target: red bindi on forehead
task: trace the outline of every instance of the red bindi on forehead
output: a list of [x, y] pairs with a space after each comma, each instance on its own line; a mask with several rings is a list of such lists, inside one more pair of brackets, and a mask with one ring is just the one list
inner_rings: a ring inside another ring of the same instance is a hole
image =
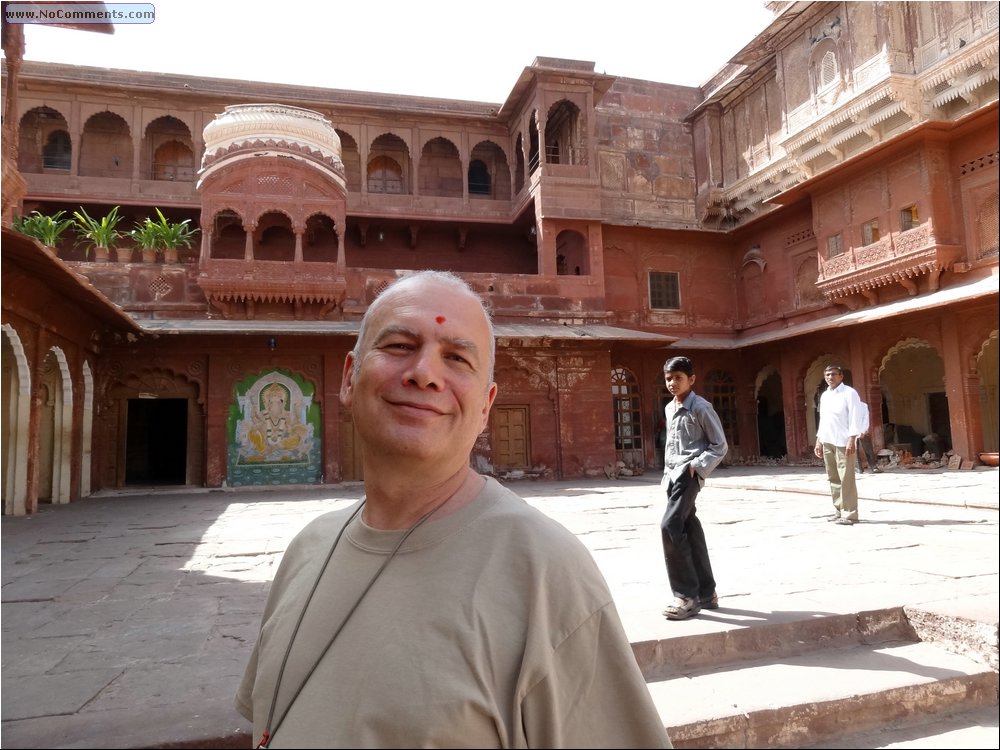
[[436, 323], [440, 325], [444, 323], [447, 319], [443, 316], [439, 315], [435, 318]]

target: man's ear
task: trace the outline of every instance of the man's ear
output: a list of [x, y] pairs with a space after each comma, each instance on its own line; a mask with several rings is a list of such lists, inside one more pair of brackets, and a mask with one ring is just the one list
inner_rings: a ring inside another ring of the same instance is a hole
[[340, 401], [343, 406], [349, 408], [352, 402], [353, 396], [354, 355], [353, 349], [346, 354], [343, 368], [341, 385], [339, 395]]
[[498, 385], [494, 382], [490, 384], [490, 385], [487, 391], [483, 409], [481, 430], [485, 429], [487, 425], [490, 411], [498, 392]]

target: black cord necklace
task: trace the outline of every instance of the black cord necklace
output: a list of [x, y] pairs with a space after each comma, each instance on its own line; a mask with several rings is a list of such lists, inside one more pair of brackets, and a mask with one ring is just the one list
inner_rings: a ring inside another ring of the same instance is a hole
[[268, 748], [271, 737], [277, 732], [294, 703], [336, 639], [369, 591], [410, 535], [452, 498], [449, 496], [425, 514], [412, 526], [406, 531], [375, 573], [333, 634], [297, 688], [273, 727], [273, 731], [269, 729], [274, 718], [281, 681], [296, 637], [310, 603], [341, 539], [347, 528], [364, 507], [367, 498], [364, 498], [339, 531], [316, 578], [297, 619], [284, 654], [277, 676], [267, 720], [257, 748], [262, 749]]

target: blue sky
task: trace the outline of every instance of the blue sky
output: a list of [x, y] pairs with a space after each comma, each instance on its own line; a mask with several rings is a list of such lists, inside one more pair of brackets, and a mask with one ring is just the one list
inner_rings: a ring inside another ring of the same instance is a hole
[[701, 85], [760, 31], [772, 16], [761, 1], [745, 0], [686, 2], [679, 0], [632, 0], [626, 3], [554, 0], [509, 0], [501, 4], [478, 3], [471, 0], [427, 0], [420, 2], [385, 0], [380, 3], [286, 3], [245, 0], [237, 4], [198, 0], [169, 0], [155, 4], [156, 20], [150, 25], [118, 25], [113, 36], [40, 26], [26, 26], [26, 59], [328, 87], [503, 103], [521, 72], [537, 56], [593, 61], [598, 72], [692, 86]]

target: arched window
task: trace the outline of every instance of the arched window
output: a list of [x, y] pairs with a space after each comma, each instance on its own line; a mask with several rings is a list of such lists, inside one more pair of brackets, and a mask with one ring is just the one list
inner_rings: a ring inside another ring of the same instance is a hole
[[612, 370], [612, 381], [611, 385], [615, 426], [615, 449], [620, 452], [620, 457], [628, 463], [635, 463], [626, 452], [632, 451], [641, 452], [642, 446], [642, 418], [641, 401], [635, 376], [625, 368], [617, 367]]
[[468, 189], [470, 194], [475, 195], [490, 195], [491, 191], [491, 178], [486, 164], [482, 161], [477, 159], [472, 161], [469, 166], [468, 173]]
[[840, 81], [842, 77], [837, 45], [833, 39], [825, 38], [817, 42], [810, 56], [810, 75], [815, 94], [824, 93]]
[[153, 157], [153, 180], [186, 181], [193, 181], [195, 172], [194, 165], [194, 155], [188, 146], [178, 141], [172, 140], [159, 145]]
[[545, 128], [545, 161], [549, 164], [586, 164], [585, 155], [581, 147], [579, 132], [581, 126], [580, 119], [580, 110], [575, 104], [567, 100], [562, 100], [552, 107], [547, 116]]
[[43, 149], [43, 167], [47, 169], [70, 169], [72, 148], [69, 134], [63, 130], [54, 130], [48, 136], [47, 141]]
[[396, 161], [386, 156], [377, 156], [371, 160], [368, 166], [368, 192], [373, 193], [399, 194], [403, 193], [402, 169]]

